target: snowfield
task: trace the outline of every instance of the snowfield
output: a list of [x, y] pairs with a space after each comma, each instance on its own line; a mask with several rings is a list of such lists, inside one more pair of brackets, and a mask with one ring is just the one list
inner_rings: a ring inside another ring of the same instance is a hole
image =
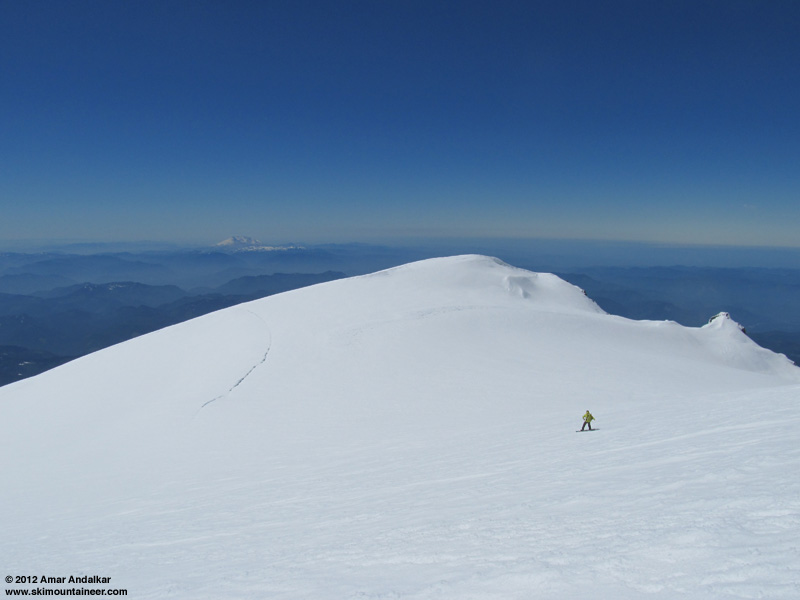
[[[376, 599], [676, 599], [800, 598], [800, 370], [784, 357], [758, 347], [724, 314], [699, 329], [668, 322], [632, 321], [605, 313], [578, 289], [553, 275], [526, 272], [486, 256], [460, 256], [419, 262], [366, 276], [326, 283], [230, 308], [120, 344], [0, 390], [0, 563], [6, 576], [110, 576], [111, 583], [82, 588], [125, 588], [131, 598]], [[597, 432], [576, 433], [586, 408], [595, 415]]]

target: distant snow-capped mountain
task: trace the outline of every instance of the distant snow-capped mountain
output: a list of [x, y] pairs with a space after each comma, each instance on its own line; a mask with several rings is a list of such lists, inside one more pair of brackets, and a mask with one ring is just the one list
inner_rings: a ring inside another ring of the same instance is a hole
[[224, 247], [226, 248], [231, 247], [254, 246], [258, 246], [262, 245], [260, 241], [254, 238], [246, 236], [232, 236], [214, 245], [217, 247]]
[[275, 246], [265, 245], [255, 238], [244, 236], [233, 236], [214, 245], [214, 248], [231, 252], [252, 251], [274, 251], [297, 250], [304, 249], [300, 246], [292, 245]]
[[[605, 313], [578, 288], [551, 274], [528, 272], [484, 256], [460, 256], [418, 262], [364, 276], [327, 282], [225, 309], [94, 353], [38, 376], [0, 388], [0, 532], [0, 562], [8, 574], [98, 574], [141, 598], [384, 598], [431, 599], [582, 598], [588, 585], [596, 599], [797, 597], [800, 479], [786, 475], [797, 471], [800, 371], [786, 358], [756, 346], [726, 314], [697, 329], [666, 321], [634, 321]], [[597, 431], [576, 433], [586, 408], [594, 414]]]

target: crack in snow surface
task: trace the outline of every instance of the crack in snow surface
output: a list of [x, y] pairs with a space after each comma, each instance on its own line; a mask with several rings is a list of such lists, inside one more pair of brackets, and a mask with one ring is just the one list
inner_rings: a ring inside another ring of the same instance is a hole
[[212, 403], [225, 397], [231, 393], [249, 377], [256, 368], [265, 363], [270, 351], [272, 344], [272, 337], [270, 329], [262, 317], [252, 311], [248, 310], [248, 312], [261, 321], [265, 326], [268, 336], [268, 345], [260, 361], [252, 365], [250, 369], [232, 386], [224, 393], [217, 396], [207, 401], [201, 405], [200, 409], [204, 408]]

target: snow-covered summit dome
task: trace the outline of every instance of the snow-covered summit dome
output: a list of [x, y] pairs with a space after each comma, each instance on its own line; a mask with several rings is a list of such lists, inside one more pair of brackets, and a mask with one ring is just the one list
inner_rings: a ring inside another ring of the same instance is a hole
[[511, 266], [497, 258], [480, 255], [462, 255], [418, 261], [358, 278], [367, 281], [382, 279], [397, 293], [420, 298], [427, 296], [448, 302], [455, 306], [474, 302], [483, 305], [504, 305], [508, 303], [517, 304], [519, 300], [525, 300], [529, 307], [547, 311], [604, 313], [599, 306], [587, 297], [583, 290], [550, 273], [537, 273]]

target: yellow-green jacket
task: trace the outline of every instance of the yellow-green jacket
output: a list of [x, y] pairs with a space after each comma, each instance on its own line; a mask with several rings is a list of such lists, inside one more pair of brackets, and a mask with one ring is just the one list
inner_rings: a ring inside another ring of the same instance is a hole
[[590, 423], [595, 419], [588, 410], [587, 410], [582, 419], [588, 423]]

